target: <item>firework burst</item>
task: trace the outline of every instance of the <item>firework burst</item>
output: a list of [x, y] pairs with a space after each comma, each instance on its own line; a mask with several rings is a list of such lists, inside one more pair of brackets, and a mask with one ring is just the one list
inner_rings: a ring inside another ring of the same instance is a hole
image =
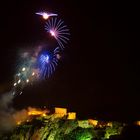
[[13, 90], [13, 95], [21, 95], [22, 93], [22, 91], [26, 85], [31, 84], [36, 81], [49, 78], [55, 71], [58, 64], [60, 57], [61, 59], [60, 51], [64, 49], [66, 47], [65, 46], [69, 40], [69, 36], [70, 36], [69, 30], [62, 20], [55, 17], [53, 16], [57, 16], [57, 14], [45, 12], [37, 12], [36, 14], [41, 16], [44, 18], [43, 19], [47, 20], [45, 25], [45, 29], [50, 35], [56, 39], [57, 43], [57, 47], [52, 51], [52, 48], [40, 45], [37, 47], [29, 51], [27, 51], [21, 54], [22, 61], [20, 63], [20, 67], [18, 68], [17, 75], [16, 73], [14, 77]]
[[68, 44], [67, 43], [69, 40], [69, 34], [70, 36], [69, 30], [62, 20], [60, 19], [55, 18], [51, 18], [51, 19], [47, 21], [45, 26], [45, 30], [51, 34], [51, 36], [53, 36], [57, 41], [61, 49], [64, 49], [65, 48], [64, 44]]
[[45, 12], [38, 12], [35, 14], [42, 16], [43, 18], [43, 19], [47, 20], [48, 18], [53, 16], [57, 16], [57, 14]]
[[59, 47], [57, 47], [53, 52], [53, 54], [46, 52], [41, 53], [39, 57], [39, 66], [40, 76], [44, 78], [47, 78], [45, 77], [49, 78], [55, 70], [57, 65], [58, 65], [59, 56], [58, 58], [59, 54]]

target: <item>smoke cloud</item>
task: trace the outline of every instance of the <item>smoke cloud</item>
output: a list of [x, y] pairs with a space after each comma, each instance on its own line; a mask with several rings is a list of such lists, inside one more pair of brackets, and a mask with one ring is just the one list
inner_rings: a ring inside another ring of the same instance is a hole
[[15, 127], [23, 122], [27, 121], [27, 120], [29, 121], [30, 120], [30, 116], [35, 115], [41, 115], [48, 114], [49, 112], [49, 110], [45, 109], [46, 110], [42, 110], [38, 108], [28, 107], [27, 109], [23, 109], [18, 111], [13, 108], [12, 104], [14, 97], [10, 91], [9, 93], [7, 93], [3, 94], [0, 98], [0, 133], [2, 133], [13, 130]]
[[12, 130], [10, 129], [14, 128], [15, 124], [15, 120], [13, 119], [12, 114], [14, 113], [14, 109], [12, 107], [13, 96], [11, 92], [3, 94], [0, 98], [0, 132]]

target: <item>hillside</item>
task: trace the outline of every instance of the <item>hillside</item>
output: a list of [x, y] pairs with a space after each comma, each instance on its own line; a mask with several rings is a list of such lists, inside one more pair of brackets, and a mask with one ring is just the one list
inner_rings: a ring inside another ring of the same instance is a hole
[[65, 109], [61, 109], [59, 114], [56, 109], [56, 112], [53, 114], [49, 114], [42, 112], [36, 111], [28, 112], [28, 117], [20, 122], [18, 119], [16, 127], [10, 132], [1, 135], [0, 139], [3, 140], [104, 140], [109, 139], [113, 136], [119, 136], [123, 130], [124, 124], [123, 124], [116, 122], [106, 122], [99, 120], [87, 119], [89, 120], [80, 120], [76, 119], [74, 113], [67, 113]]

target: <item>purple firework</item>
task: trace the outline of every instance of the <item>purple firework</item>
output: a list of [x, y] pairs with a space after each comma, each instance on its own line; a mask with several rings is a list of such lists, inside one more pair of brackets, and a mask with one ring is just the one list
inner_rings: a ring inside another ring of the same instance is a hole
[[60, 20], [56, 18], [52, 18], [50, 19], [46, 22], [45, 29], [45, 30], [51, 34], [51, 36], [53, 36], [57, 41], [61, 49], [64, 49], [65, 45], [64, 47], [64, 44], [67, 44], [67, 42], [69, 39], [69, 34], [70, 36], [69, 30], [65, 24], [64, 26], [64, 22], [60, 19]]

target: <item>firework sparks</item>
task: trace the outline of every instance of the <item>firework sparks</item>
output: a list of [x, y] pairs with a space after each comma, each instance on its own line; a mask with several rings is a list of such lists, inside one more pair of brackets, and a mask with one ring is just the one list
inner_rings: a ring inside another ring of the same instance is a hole
[[55, 71], [56, 67], [58, 64], [57, 54], [59, 53], [59, 48], [57, 47], [53, 52], [53, 54], [49, 54], [45, 53], [41, 54], [39, 58], [39, 66], [41, 78], [42, 77], [46, 78], [44, 77], [50, 77], [51, 74]]
[[43, 19], [47, 20], [48, 18], [53, 16], [57, 16], [57, 14], [45, 12], [38, 12], [35, 14], [42, 16], [43, 18]]
[[[56, 67], [58, 64], [59, 59], [61, 58], [60, 51], [61, 49], [62, 51], [65, 47], [64, 45], [68, 43], [70, 32], [69, 34], [69, 30], [62, 20], [60, 20], [56, 18], [57, 14], [45, 12], [36, 12], [38, 13], [34, 13], [43, 17], [43, 19], [47, 20], [45, 27], [45, 29], [50, 35], [56, 39], [58, 46], [55, 48], [48, 50], [41, 45], [29, 51], [26, 51], [20, 55], [22, 59], [19, 67], [17, 71], [17, 74], [15, 74], [15, 79], [13, 85], [13, 95], [16, 95], [18, 92], [18, 95], [21, 95], [23, 89], [26, 85], [31, 84], [37, 80], [37, 81], [43, 78], [44, 79], [48, 78], [53, 74], [56, 69]], [[56, 16], [55, 17], [55, 18], [52, 17]]]
[[67, 41], [70, 39], [68, 38], [70, 34], [69, 31], [69, 30], [62, 20], [58, 20], [57, 18], [51, 18], [51, 19], [47, 21], [45, 26], [45, 30], [51, 34], [51, 36], [53, 36], [57, 41], [61, 49], [64, 49], [64, 44], [67, 44]]
[[[40, 52], [36, 53], [39, 55], [35, 55], [35, 57], [33, 57], [34, 55], [34, 53], [31, 53], [32, 54], [28, 55], [28, 59], [24, 58], [26, 60], [20, 62], [22, 62], [23, 63], [19, 69], [16, 75], [15, 74], [15, 78], [13, 86], [14, 90], [13, 94], [16, 95], [21, 95], [23, 89], [26, 85], [31, 84], [36, 81], [43, 78], [43, 79], [48, 78], [52, 75], [55, 70], [57, 65], [58, 65], [58, 56], [60, 56], [59, 51], [59, 47], [58, 47], [51, 53], [49, 50], [48, 53], [45, 51], [44, 52], [43, 46], [41, 50], [40, 48]], [[37, 50], [38, 52], [38, 47]], [[34, 52], [34, 50], [32, 51]]]
[[23, 66], [22, 71], [25, 71], [27, 69], [24, 67]]

